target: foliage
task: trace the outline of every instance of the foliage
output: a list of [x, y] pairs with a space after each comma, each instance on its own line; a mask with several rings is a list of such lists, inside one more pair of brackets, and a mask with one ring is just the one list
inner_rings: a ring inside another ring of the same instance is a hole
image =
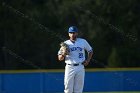
[[[65, 64], [58, 62], [57, 57], [57, 52], [59, 49], [59, 43], [64, 40], [68, 39], [67, 32], [68, 27], [72, 25], [76, 25], [80, 31], [79, 36], [87, 39], [91, 45], [94, 49], [94, 54], [93, 58], [98, 60], [99, 64], [94, 64], [90, 64], [90, 68], [94, 67], [98, 67], [100, 64], [104, 64], [110, 67], [139, 67], [140, 65], [139, 61], [140, 59], [139, 51], [140, 49], [139, 37], [140, 33], [139, 32], [140, 16], [139, 12], [140, 8], [139, 4], [140, 2], [139, 0], [106, 0], [108, 1], [102, 0], [18, 0], [20, 1], [14, 0], [1, 0], [0, 3], [0, 48], [1, 46], [0, 55], [0, 69], [38, 69], [27, 63], [26, 63], [19, 59], [13, 56], [7, 52], [2, 50], [3, 46], [9, 49], [13, 52], [22, 57], [23, 59], [28, 60], [33, 64], [38, 66], [42, 69], [59, 68], [63, 68]], [[117, 59], [119, 59], [119, 65]]]

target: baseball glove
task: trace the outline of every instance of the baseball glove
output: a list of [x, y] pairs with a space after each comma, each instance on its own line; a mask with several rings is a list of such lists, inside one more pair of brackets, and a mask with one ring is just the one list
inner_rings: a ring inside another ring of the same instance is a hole
[[60, 53], [65, 56], [65, 55], [69, 55], [69, 48], [67, 44], [63, 42], [60, 43], [61, 48], [60, 49]]

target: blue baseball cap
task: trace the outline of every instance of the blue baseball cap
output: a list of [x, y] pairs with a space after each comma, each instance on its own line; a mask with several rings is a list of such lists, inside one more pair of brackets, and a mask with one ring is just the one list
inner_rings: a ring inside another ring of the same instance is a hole
[[68, 31], [69, 33], [74, 32], [78, 32], [78, 28], [76, 26], [73, 26], [69, 27]]

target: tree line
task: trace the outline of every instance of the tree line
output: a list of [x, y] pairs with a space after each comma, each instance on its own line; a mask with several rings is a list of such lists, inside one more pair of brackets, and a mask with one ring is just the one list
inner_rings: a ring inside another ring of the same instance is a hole
[[0, 69], [53, 69], [64, 68], [65, 64], [64, 62], [58, 62], [57, 57], [57, 53], [60, 47], [59, 43], [69, 38], [67, 32], [69, 26], [74, 25], [78, 27], [79, 31], [79, 37], [85, 38], [90, 44], [93, 48], [94, 53], [93, 58], [91, 62], [87, 68], [112, 67], [140, 67], [140, 53], [139, 55], [140, 47], [139, 38], [140, 32], [139, 34], [140, 26], [139, 28], [140, 21], [139, 16], [140, 18], [140, 11], [139, 0], [106, 0], [108, 1], [102, 0], [18, 0], [20, 1], [14, 0], [1, 0], [0, 3], [0, 49], [1, 47], [0, 54]]

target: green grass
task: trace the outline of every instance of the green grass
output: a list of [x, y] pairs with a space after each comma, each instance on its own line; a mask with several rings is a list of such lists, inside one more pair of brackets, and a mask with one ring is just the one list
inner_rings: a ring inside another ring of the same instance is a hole
[[[140, 93], [140, 91], [133, 91], [125, 92], [121, 92], [117, 91], [119, 92], [82, 92], [85, 93]], [[55, 92], [58, 93], [65, 93], [63, 92]]]
[[131, 91], [129, 92], [83, 92], [86, 93], [140, 93], [140, 91], [136, 92]]

